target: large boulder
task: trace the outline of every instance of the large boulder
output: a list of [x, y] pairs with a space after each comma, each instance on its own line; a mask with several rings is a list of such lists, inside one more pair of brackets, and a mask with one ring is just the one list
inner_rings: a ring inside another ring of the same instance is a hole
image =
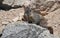
[[51, 34], [50, 34], [48, 30], [44, 28], [34, 24], [30, 24], [25, 22], [15, 22], [17, 23], [12, 23], [7, 25], [2, 34], [3, 34], [1, 38], [56, 38]]

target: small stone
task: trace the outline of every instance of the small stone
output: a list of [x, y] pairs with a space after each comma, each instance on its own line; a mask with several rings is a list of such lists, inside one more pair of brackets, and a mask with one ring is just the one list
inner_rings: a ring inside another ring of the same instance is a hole
[[2, 24], [2, 25], [6, 25], [10, 22], [3, 21]]
[[15, 17], [15, 18], [11, 20], [14, 22], [18, 21], [19, 17]]

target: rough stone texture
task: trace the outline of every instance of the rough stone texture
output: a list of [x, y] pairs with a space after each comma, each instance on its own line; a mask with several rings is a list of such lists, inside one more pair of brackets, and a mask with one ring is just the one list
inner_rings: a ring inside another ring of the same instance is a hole
[[[53, 34], [60, 37], [60, 29], [59, 31], [60, 25], [59, 26], [60, 22], [60, 2], [59, 4], [60, 1], [58, 0], [56, 0], [54, 4], [55, 5], [51, 5], [53, 6], [45, 13], [49, 13], [45, 16], [43, 16], [47, 19], [47, 23], [45, 22], [46, 23], [42, 22], [45, 24], [42, 25], [46, 25], [48, 27], [52, 27], [53, 29]], [[43, 12], [42, 10], [41, 14]], [[50, 4], [49, 3], [49, 5], [50, 5]], [[41, 24], [42, 24], [42, 23], [41, 22]]]
[[15, 22], [17, 23], [12, 23], [7, 25], [2, 34], [3, 34], [1, 38], [57, 38], [55, 37], [51, 34], [50, 34], [48, 30], [39, 26], [34, 24], [30, 24], [25, 22]]
[[24, 14], [24, 9], [22, 8], [18, 8], [16, 9], [12, 9], [8, 11], [0, 11], [0, 22], [2, 23], [6, 21], [7, 24], [8, 21], [12, 22], [10, 21], [14, 21], [14, 19], [18, 20], [15, 18], [19, 18], [20, 21]]
[[0, 34], [2, 34], [2, 32], [5, 27], [4, 25], [2, 26], [0, 26]]
[[[13, 7], [16, 5], [18, 6], [22, 6], [24, 3], [29, 4], [25, 2], [28, 1], [30, 3], [34, 3], [39, 2], [41, 4], [39, 5], [45, 4], [49, 1], [56, 1], [54, 0], [3, 0], [3, 2], [1, 3], [9, 5]], [[49, 6], [50, 6], [54, 4], [50, 4]]]
[[10, 5], [10, 6], [14, 7], [15, 5], [22, 6], [26, 1], [30, 1], [28, 0], [4, 0], [3, 3], [4, 4]]
[[18, 8], [16, 9], [12, 9], [8, 11], [0, 11], [0, 32], [2, 32], [2, 31], [6, 24], [7, 25], [9, 23], [19, 21], [21, 21], [23, 17], [24, 13], [24, 9], [22, 8]]
[[46, 14], [45, 18], [48, 19], [47, 24], [47, 26], [49, 26], [53, 28], [54, 35], [56, 35], [60, 37], [60, 9], [55, 10], [57, 11], [51, 12], [47, 15]]
[[[47, 0], [43, 2], [40, 7], [41, 15], [45, 15], [44, 16], [50, 13], [51, 12], [55, 11], [55, 10], [60, 8], [60, 2], [59, 4], [60, 1], [58, 0]], [[41, 0], [41, 1], [42, 1], [43, 0]]]
[[[59, 28], [60, 28], [60, 3], [59, 3], [60, 1], [59, 0], [56, 0], [56, 1], [54, 0], [54, 1], [52, 0], [50, 1], [51, 0], [47, 1], [47, 3], [44, 4], [42, 7], [40, 7], [40, 9], [43, 9], [44, 7], [46, 7], [46, 4], [48, 6], [47, 9], [45, 9], [45, 11], [43, 11], [41, 10], [41, 12], [42, 14], [41, 15], [44, 15], [44, 16], [48, 20], [44, 22], [44, 20], [40, 23], [43, 27], [52, 27], [53, 28], [53, 33], [55, 36], [59, 36], [59, 38], [60, 38], [60, 29]], [[50, 8], [49, 5], [51, 5], [52, 3], [53, 5]], [[51, 2], [51, 1], [53, 1], [53, 2]], [[51, 2], [50, 4], [49, 2]], [[46, 15], [44, 15], [45, 13]], [[48, 3], [48, 4], [47, 4]], [[54, 3], [54, 4], [53, 4]]]

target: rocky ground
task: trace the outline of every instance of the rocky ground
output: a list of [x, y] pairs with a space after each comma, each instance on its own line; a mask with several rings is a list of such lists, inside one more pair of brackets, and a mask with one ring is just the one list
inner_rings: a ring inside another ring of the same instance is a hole
[[[24, 0], [26, 1], [22, 0], [16, 0], [18, 1], [14, 0], [0, 0], [0, 34], [1, 38], [15, 38], [13, 37], [20, 38], [60, 38], [60, 1], [58, 0]], [[40, 34], [40, 30], [44, 32]], [[14, 29], [15, 28], [17, 29]]]

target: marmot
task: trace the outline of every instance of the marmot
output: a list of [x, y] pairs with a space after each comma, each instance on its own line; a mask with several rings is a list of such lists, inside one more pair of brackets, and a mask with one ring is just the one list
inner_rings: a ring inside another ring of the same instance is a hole
[[30, 23], [39, 24], [40, 24], [41, 19], [43, 19], [43, 17], [44, 16], [40, 15], [40, 10], [35, 8], [31, 8], [30, 6], [25, 7], [24, 5], [25, 14], [24, 15], [24, 21], [26, 21]]

